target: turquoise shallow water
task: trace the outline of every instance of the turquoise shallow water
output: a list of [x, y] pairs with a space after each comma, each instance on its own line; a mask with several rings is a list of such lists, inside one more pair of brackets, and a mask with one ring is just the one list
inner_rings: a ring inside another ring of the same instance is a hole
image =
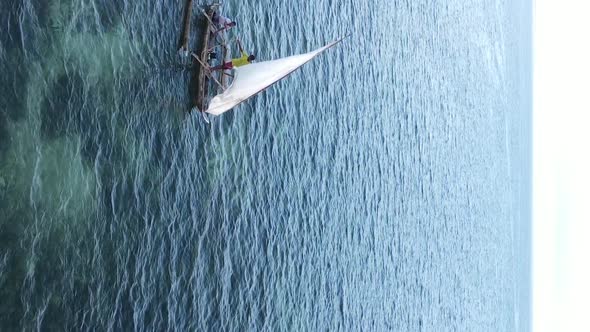
[[189, 72], [175, 53], [183, 2], [179, 1], [149, 3], [72, 0], [26, 1], [2, 3], [0, 126], [0, 322], [2, 330], [34, 329], [110, 330], [482, 330], [501, 331], [518, 329], [519, 293], [516, 194], [520, 169], [513, 152], [526, 143], [518, 133], [517, 83], [512, 70], [515, 62], [514, 25], [503, 1], [377, 1], [243, 2], [225, 1], [224, 11], [237, 19], [242, 42], [262, 60], [310, 51], [350, 32], [352, 36], [261, 95], [206, 125], [198, 115], [187, 116]]

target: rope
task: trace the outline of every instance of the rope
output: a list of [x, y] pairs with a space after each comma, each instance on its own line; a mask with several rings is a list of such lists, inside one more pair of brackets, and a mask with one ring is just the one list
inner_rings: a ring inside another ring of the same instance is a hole
[[[205, 65], [194, 53], [190, 54], [200, 63], [204, 70], [208, 70], [208, 67], [210, 66]], [[220, 88], [221, 86], [222, 91], [224, 91], [226, 90], [223, 86], [216, 78], [211, 75], [209, 75], [210, 78], [214, 80], [215, 83], [219, 85]]]

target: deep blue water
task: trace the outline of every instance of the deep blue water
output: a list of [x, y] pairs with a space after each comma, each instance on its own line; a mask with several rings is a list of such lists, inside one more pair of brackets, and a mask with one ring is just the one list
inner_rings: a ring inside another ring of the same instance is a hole
[[271, 89], [206, 125], [198, 114], [187, 115], [189, 70], [175, 52], [183, 2], [82, 0], [14, 1], [0, 1], [0, 247], [0, 330], [287, 330], [505, 331], [521, 330], [520, 238], [518, 223], [523, 223], [519, 200], [527, 199], [520, 187], [525, 171], [517, 157], [528, 143], [519, 130], [523, 124], [519, 65], [523, 64], [514, 19], [505, 1], [320, 1], [226, 1], [222, 10], [238, 21], [238, 33], [246, 48], [264, 60], [310, 51], [350, 32], [352, 36]]

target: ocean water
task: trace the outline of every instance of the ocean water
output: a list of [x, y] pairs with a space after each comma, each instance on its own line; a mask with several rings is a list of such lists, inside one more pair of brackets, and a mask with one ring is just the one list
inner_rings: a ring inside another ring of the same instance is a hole
[[187, 114], [190, 70], [175, 52], [183, 1], [23, 0], [0, 2], [0, 310], [0, 330], [115, 330], [240, 331], [244, 330], [503, 331], [523, 330], [521, 297], [519, 228], [522, 170], [515, 158], [527, 143], [518, 130], [522, 122], [518, 65], [522, 59], [508, 2], [499, 0], [415, 1], [224, 1], [223, 11], [238, 21], [238, 33], [246, 48], [264, 60], [310, 51], [350, 32], [351, 37], [268, 90], [207, 125], [198, 114]]

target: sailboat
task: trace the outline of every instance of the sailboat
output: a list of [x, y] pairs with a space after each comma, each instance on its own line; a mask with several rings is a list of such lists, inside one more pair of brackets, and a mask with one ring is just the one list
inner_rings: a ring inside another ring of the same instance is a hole
[[[192, 72], [189, 88], [191, 99], [191, 110], [197, 110], [201, 112], [206, 120], [205, 114], [210, 114], [216, 116], [220, 115], [232, 109], [241, 103], [256, 95], [290, 74], [317, 56], [339, 43], [348, 36], [341, 38], [311, 52], [268, 61], [258, 62], [234, 68], [233, 75], [221, 72], [217, 80], [209, 71], [210, 51], [217, 48], [220, 52], [222, 61], [228, 54], [227, 43], [223, 39], [221, 44], [217, 44], [217, 38], [214, 32], [216, 27], [211, 18], [215, 12], [219, 10], [221, 3], [215, 3], [201, 10], [205, 19], [201, 21], [204, 26], [202, 41], [200, 48], [196, 53], [192, 53], [194, 68], [199, 69]], [[179, 51], [183, 54], [187, 53], [190, 30], [190, 18], [193, 0], [186, 0], [185, 9], [183, 16], [183, 27], [179, 42]], [[209, 98], [210, 86], [213, 81], [221, 88], [215, 96]], [[233, 77], [233, 81], [228, 86], [227, 77]]]
[[253, 63], [245, 66], [234, 68], [233, 79], [230, 86], [221, 93], [214, 96], [209, 102], [204, 112], [216, 116], [220, 115], [232, 109], [243, 102], [263, 91], [280, 80], [286, 77], [305, 64], [314, 58], [340, 42], [346, 37], [334, 41], [320, 48], [308, 53], [290, 56], [274, 60]]

